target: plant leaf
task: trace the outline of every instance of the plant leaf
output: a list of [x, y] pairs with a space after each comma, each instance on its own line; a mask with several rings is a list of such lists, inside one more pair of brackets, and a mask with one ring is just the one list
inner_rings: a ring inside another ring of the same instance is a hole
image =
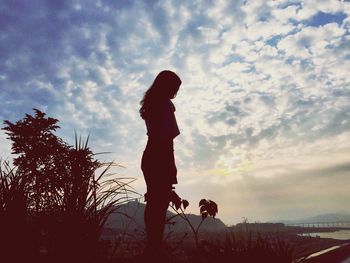
[[182, 202], [182, 204], [185, 210], [188, 206], [189, 204], [189, 202], [187, 200], [183, 199]]
[[205, 199], [201, 199], [199, 203], [199, 206], [205, 205], [208, 201]]

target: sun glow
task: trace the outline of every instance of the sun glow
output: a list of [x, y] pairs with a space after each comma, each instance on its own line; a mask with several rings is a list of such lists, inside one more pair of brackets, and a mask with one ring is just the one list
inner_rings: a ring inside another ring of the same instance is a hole
[[251, 159], [251, 157], [247, 149], [240, 147], [235, 147], [235, 148], [220, 156], [219, 156], [218, 160], [215, 165], [215, 169], [213, 169], [214, 174], [220, 175], [231, 176], [243, 175], [253, 170], [253, 163]]

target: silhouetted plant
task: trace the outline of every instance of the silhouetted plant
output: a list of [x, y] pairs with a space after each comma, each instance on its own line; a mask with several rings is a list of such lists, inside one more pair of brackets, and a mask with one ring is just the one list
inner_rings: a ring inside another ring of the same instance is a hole
[[[7, 172], [1, 170], [0, 185], [0, 221], [9, 218], [21, 218], [30, 223], [36, 231], [36, 236], [41, 236], [41, 246], [45, 247], [49, 255], [57, 260], [83, 260], [87, 261], [96, 260], [103, 252], [100, 240], [101, 230], [107, 218], [119, 205], [128, 200], [129, 193], [135, 193], [130, 186], [131, 178], [111, 178], [110, 167], [117, 165], [112, 162], [101, 162], [95, 159], [93, 153], [88, 146], [88, 139], [84, 142], [75, 135], [75, 147], [70, 146], [52, 132], [59, 128], [57, 119], [47, 118], [43, 112], [34, 108], [35, 116], [26, 114], [25, 118], [14, 124], [8, 121], [3, 122], [7, 125], [3, 128], [12, 141], [12, 152], [17, 155], [13, 163], [17, 169], [11, 169], [6, 164]], [[14, 198], [8, 198], [12, 195], [17, 198], [15, 204], [23, 206], [16, 214], [11, 214], [8, 208]], [[20, 210], [24, 212], [25, 216], [17, 217]], [[45, 241], [41, 233], [46, 233]]]
[[193, 262], [204, 263], [210, 263], [212, 262], [223, 263], [240, 262], [238, 263], [253, 262], [287, 263], [294, 263], [292, 254], [293, 254], [294, 243], [292, 241], [281, 238], [278, 235], [276, 236], [261, 235], [260, 233], [244, 232], [238, 233], [231, 231], [227, 231], [223, 244], [219, 241], [215, 242], [202, 241], [199, 250], [199, 252], [192, 256]]
[[[31, 231], [32, 229], [27, 221], [28, 213], [27, 207], [28, 201], [28, 178], [20, 174], [18, 170], [11, 168], [9, 162], [0, 160], [0, 244], [1, 258], [4, 262], [10, 259], [14, 262], [20, 260], [21, 255], [33, 256], [35, 253], [36, 246], [38, 242], [37, 236]], [[21, 247], [22, 253], [18, 253], [18, 247]]]
[[223, 248], [223, 253], [217, 255], [221, 262], [259, 262], [292, 263], [293, 259], [294, 243], [279, 237], [278, 235], [270, 236], [258, 233], [246, 232], [242, 233], [227, 232], [225, 242]]
[[[64, 183], [62, 194], [61, 215], [61, 221], [56, 222], [60, 227], [54, 228], [60, 230], [55, 233], [56, 235], [54, 240], [58, 241], [64, 246], [56, 252], [61, 255], [62, 251], [70, 251], [72, 255], [77, 254], [80, 258], [84, 255], [88, 261], [92, 256], [101, 259], [103, 251], [100, 246], [100, 238], [101, 232], [106, 220], [111, 213], [117, 209], [120, 204], [128, 201], [128, 193], [134, 193], [129, 184], [133, 181], [124, 181], [120, 179], [110, 179], [104, 180], [103, 178], [109, 175], [108, 171], [114, 164], [113, 162], [107, 163], [102, 163], [92, 159], [93, 154], [87, 146], [88, 139], [84, 144], [80, 141], [76, 140], [76, 147], [71, 151], [68, 178]], [[96, 171], [101, 168], [103, 169], [97, 176]]]
[[170, 207], [174, 210], [176, 214], [168, 219], [168, 221], [177, 216], [179, 216], [186, 221], [193, 233], [196, 248], [198, 249], [199, 247], [199, 231], [202, 224], [208, 216], [208, 215], [213, 217], [213, 219], [218, 212], [218, 208], [217, 204], [213, 201], [204, 199], [201, 199], [199, 203], [201, 218], [201, 220], [197, 227], [193, 226], [193, 225], [184, 210], [188, 207], [189, 203], [186, 199], [182, 199], [177, 195], [175, 191], [172, 191]]
[[[276, 233], [272, 235], [268, 234], [264, 235], [258, 232], [253, 232], [249, 230], [248, 221], [244, 220], [242, 226], [246, 223], [246, 227], [242, 227], [235, 230], [227, 231], [223, 241], [222, 239], [214, 241], [201, 240], [195, 250], [192, 251], [188, 254], [190, 262], [197, 263], [210, 263], [215, 262], [220, 263], [243, 262], [261, 262], [282, 263], [303, 262], [303, 259], [298, 259], [297, 261], [293, 258], [293, 254], [295, 246], [295, 242], [282, 234]], [[182, 207], [177, 206], [178, 208], [178, 213], [184, 213]], [[209, 203], [203, 201], [202, 204]], [[206, 218], [209, 214], [207, 215], [202, 217]]]
[[5, 127], [3, 129], [9, 137], [12, 142], [12, 153], [18, 155], [13, 159], [13, 163], [22, 174], [31, 179], [28, 182], [31, 189], [29, 203], [29, 208], [34, 208], [35, 213], [45, 212], [44, 209], [53, 208], [50, 204], [54, 203], [59, 194], [58, 190], [62, 184], [62, 180], [65, 180], [65, 174], [63, 173], [66, 169], [71, 147], [60, 138], [52, 133], [59, 128], [57, 119], [51, 118], [46, 118], [44, 113], [35, 108], [35, 117], [26, 113], [24, 120], [18, 120], [15, 124], [8, 121], [4, 121]]
[[24, 221], [26, 214], [27, 200], [26, 177], [19, 175], [18, 171], [10, 167], [9, 163], [0, 161], [0, 219], [10, 221], [10, 219], [19, 220]]

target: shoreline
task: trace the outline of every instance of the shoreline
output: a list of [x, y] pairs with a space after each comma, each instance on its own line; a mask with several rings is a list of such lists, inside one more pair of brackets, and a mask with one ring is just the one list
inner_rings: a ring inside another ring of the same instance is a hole
[[[306, 263], [341, 263], [346, 260], [350, 258], [350, 240], [348, 240], [348, 242], [341, 245], [337, 248], [327, 251], [319, 255], [314, 256], [310, 255], [312, 257], [304, 259]], [[322, 250], [318, 252], [322, 252], [324, 250]], [[317, 253], [312, 253], [314, 254], [318, 253], [316, 252]]]
[[295, 258], [297, 259], [306, 258], [313, 254], [323, 251], [336, 246], [341, 246], [345, 244], [350, 242], [350, 240], [341, 240], [329, 238], [312, 237], [306, 236], [303, 237], [299, 236], [299, 239], [296, 244]]

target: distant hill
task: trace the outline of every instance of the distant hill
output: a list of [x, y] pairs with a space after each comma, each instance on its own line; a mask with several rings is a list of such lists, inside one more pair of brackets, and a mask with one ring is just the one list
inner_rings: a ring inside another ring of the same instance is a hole
[[[118, 210], [110, 215], [105, 224], [105, 228], [119, 232], [125, 230], [130, 233], [137, 229], [143, 231], [144, 229], [144, 216], [145, 204], [137, 201], [131, 201], [126, 204], [118, 208]], [[216, 218], [208, 217], [203, 223], [201, 227], [201, 231], [208, 231], [208, 232], [221, 230], [225, 228], [226, 226], [221, 220]], [[174, 224], [169, 225], [167, 228], [175, 232], [179, 232], [186, 231], [190, 230], [188, 223], [178, 216], [171, 220]], [[201, 216], [197, 215], [189, 214], [188, 216], [190, 221], [195, 227], [199, 224], [201, 220]], [[169, 218], [176, 214], [168, 210], [167, 217]]]
[[321, 214], [316, 216], [303, 218], [298, 219], [294, 220], [280, 220], [278, 221], [287, 224], [306, 223], [312, 223], [319, 222], [317, 223], [330, 222], [342, 222], [346, 221], [350, 222], [350, 213], [330, 213], [326, 214]]

